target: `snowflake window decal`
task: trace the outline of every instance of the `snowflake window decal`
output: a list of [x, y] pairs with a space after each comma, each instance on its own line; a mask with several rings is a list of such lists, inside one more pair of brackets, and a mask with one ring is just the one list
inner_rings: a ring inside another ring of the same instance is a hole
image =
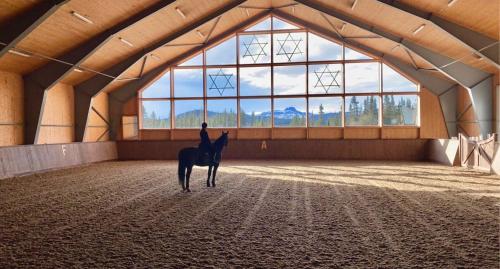
[[315, 83], [314, 88], [321, 88], [326, 92], [324, 93], [329, 94], [330, 89], [333, 88], [340, 88], [340, 84], [338, 83], [337, 78], [340, 73], [340, 70], [332, 71], [329, 67], [329, 65], [325, 65], [322, 71], [320, 67], [316, 70], [314, 72], [317, 78], [316, 85]]
[[293, 57], [296, 55], [304, 54], [303, 53], [300, 48], [300, 44], [303, 40], [302, 38], [296, 39], [294, 39], [291, 33], [288, 33], [285, 39], [278, 39], [279, 47], [278, 51], [275, 55], [285, 55], [288, 60], [288, 62], [291, 62]]
[[265, 48], [268, 44], [268, 42], [263, 42], [258, 40], [258, 38], [254, 35], [253, 34], [252, 38], [249, 43], [243, 42], [242, 45], [244, 46], [245, 50], [242, 56], [243, 58], [248, 57], [252, 58], [253, 63], [257, 63], [259, 59], [259, 57], [263, 57], [268, 55], [265, 51]]
[[215, 90], [220, 94], [218, 95], [223, 96], [225, 90], [233, 90], [234, 86], [232, 85], [231, 80], [233, 76], [233, 74], [229, 73], [224, 73], [222, 69], [220, 69], [214, 74], [209, 74], [209, 83], [208, 90]]

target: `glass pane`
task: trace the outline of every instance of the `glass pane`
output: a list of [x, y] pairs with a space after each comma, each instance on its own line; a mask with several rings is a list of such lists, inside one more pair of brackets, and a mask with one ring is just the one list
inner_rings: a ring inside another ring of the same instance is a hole
[[239, 51], [240, 58], [239, 60], [240, 64], [270, 63], [271, 56], [271, 39], [270, 35], [239, 35], [240, 49], [240, 53]]
[[380, 83], [379, 82], [379, 66], [380, 66], [378, 62], [371, 63], [351, 63], [345, 64], [345, 93], [360, 93], [379, 92]]
[[379, 97], [377, 96], [346, 96], [345, 103], [345, 125], [349, 126], [378, 125]]
[[271, 99], [240, 99], [240, 127], [271, 127]]
[[141, 107], [142, 115], [142, 128], [147, 129], [155, 129], [170, 128], [170, 101], [142, 101]]
[[237, 77], [236, 68], [208, 68], [206, 73], [207, 77], [206, 79], [207, 83], [207, 96], [236, 96], [237, 92], [236, 89], [237, 85], [236, 81]]
[[255, 25], [251, 27], [244, 31], [260, 31], [271, 30], [271, 18], [267, 18], [267, 19], [263, 21], [258, 23]]
[[306, 61], [306, 33], [280, 33], [278, 34], [274, 34], [273, 37], [274, 62], [287, 62]]
[[240, 95], [244, 96], [248, 96], [271, 95], [271, 67], [241, 67], [239, 77], [240, 75]]
[[417, 85], [399, 73], [394, 70], [390, 67], [384, 64], [383, 65], [383, 91], [388, 92], [414, 92], [418, 91]]
[[170, 72], [167, 72], [161, 77], [150, 85], [146, 89], [142, 91], [141, 96], [143, 98], [169, 98], [170, 96]]
[[369, 56], [352, 49], [345, 47], [345, 59], [348, 60], [354, 60], [367, 59], [371, 59], [373, 58]]
[[297, 26], [293, 25], [275, 17], [273, 17], [273, 30], [277, 30], [294, 29], [299, 29]]
[[197, 55], [184, 62], [178, 65], [181, 66], [201, 66], [203, 63], [203, 58], [201, 53]]
[[383, 125], [417, 125], [418, 101], [418, 95], [383, 95]]
[[274, 95], [283, 95], [306, 94], [306, 68], [303, 64], [298, 66], [274, 66]]
[[201, 125], [204, 120], [204, 115], [203, 100], [175, 100], [175, 128], [201, 128]]
[[174, 97], [203, 97], [203, 73], [202, 69], [174, 69]]
[[236, 99], [226, 99], [224, 100], [208, 100], [207, 104], [208, 126], [212, 128], [212, 127], [216, 128], [225, 127], [237, 127], [237, 103]]
[[274, 119], [274, 123], [275, 127], [306, 127], [306, 102], [305, 98], [278, 98], [274, 100], [274, 114], [273, 112]]
[[206, 51], [206, 65], [219, 65], [232, 64], [236, 64], [236, 37], [233, 37], [227, 40], [220, 44]]
[[309, 44], [308, 51], [309, 61], [316, 61], [337, 60], [342, 60], [342, 46], [334, 42], [328, 40], [312, 33], [308, 33], [308, 40]]
[[323, 94], [342, 93], [343, 91], [342, 85], [343, 81], [342, 64], [324, 64], [320, 65], [309, 65], [309, 74], [308, 84], [309, 94]]
[[342, 113], [343, 99], [340, 97], [316, 97], [314, 98], [309, 98], [309, 126], [315, 127], [332, 126], [342, 126]]

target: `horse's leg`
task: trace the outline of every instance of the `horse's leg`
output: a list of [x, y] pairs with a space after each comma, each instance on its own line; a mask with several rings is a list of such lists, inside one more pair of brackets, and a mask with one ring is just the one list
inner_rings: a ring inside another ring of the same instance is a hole
[[210, 177], [212, 173], [212, 165], [209, 165], [208, 174], [207, 180], [206, 184], [207, 182], [207, 187], [210, 187]]
[[186, 190], [187, 192], [191, 192], [189, 188], [189, 183], [190, 177], [192, 170], [192, 166], [188, 166], [186, 176]]
[[214, 167], [212, 181], [212, 187], [215, 187], [216, 186], [215, 181], [217, 171], [219, 164], [215, 164]]

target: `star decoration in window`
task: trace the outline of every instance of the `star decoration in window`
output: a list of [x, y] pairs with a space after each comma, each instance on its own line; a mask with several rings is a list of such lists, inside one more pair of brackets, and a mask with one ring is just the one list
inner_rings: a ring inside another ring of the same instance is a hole
[[228, 89], [234, 89], [234, 87], [231, 83], [231, 80], [233, 76], [233, 74], [229, 74], [223, 73], [223, 69], [219, 69], [216, 74], [209, 74], [209, 83], [208, 90], [215, 90], [221, 95], [219, 96], [223, 96], [225, 90]]
[[291, 33], [288, 33], [285, 39], [280, 40], [280, 39], [277, 40], [279, 44], [279, 48], [277, 53], [275, 54], [278, 55], [285, 55], [287, 58], [289, 63], [292, 59], [295, 55], [297, 55], [304, 53], [300, 50], [300, 43], [303, 41], [302, 38], [296, 39], [293, 38]]
[[265, 52], [265, 48], [268, 44], [268, 42], [263, 42], [258, 40], [258, 38], [254, 35], [253, 35], [251, 40], [249, 43], [243, 42], [242, 45], [244, 46], [245, 50], [242, 56], [243, 58], [248, 57], [252, 58], [253, 63], [257, 63], [257, 62], [261, 56], [267, 56], [267, 53]]
[[314, 71], [315, 74], [317, 78], [316, 84], [313, 86], [316, 88], [323, 88], [323, 89], [327, 95], [328, 94], [331, 88], [340, 88], [340, 84], [338, 83], [337, 78], [340, 72], [340, 70], [332, 71], [330, 70], [329, 65], [325, 65], [322, 71], [319, 69]]

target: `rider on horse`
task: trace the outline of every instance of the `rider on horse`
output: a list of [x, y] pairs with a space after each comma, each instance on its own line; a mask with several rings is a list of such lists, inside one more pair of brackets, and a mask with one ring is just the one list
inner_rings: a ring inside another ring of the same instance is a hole
[[212, 160], [214, 156], [213, 152], [213, 148], [207, 131], [206, 132], [207, 125], [206, 121], [202, 123], [202, 128], [200, 131], [200, 139], [201, 141], [198, 147], [200, 151], [200, 159], [204, 159], [204, 156], [208, 155], [209, 159]]

